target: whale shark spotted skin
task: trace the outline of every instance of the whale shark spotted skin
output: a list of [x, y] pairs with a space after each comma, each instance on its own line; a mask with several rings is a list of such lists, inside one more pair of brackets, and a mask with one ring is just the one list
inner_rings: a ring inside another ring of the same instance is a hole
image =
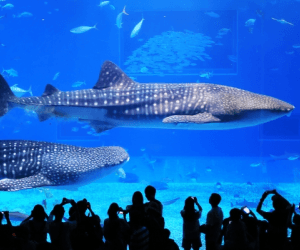
[[143, 84], [135, 82], [130, 78], [117, 66], [109, 61], [105, 61], [102, 67], [98, 81], [92, 89], [69, 91], [63, 92], [48, 84], [42, 97], [30, 97], [18, 98], [14, 96], [4, 78], [0, 75], [0, 117], [14, 107], [18, 107], [36, 111], [41, 122], [52, 117], [74, 118], [89, 123], [97, 133], [116, 127], [166, 128], [179, 129], [212, 130], [232, 129], [257, 125], [273, 120], [288, 114], [293, 110], [294, 106], [275, 98], [250, 92], [236, 88], [214, 84], [197, 83], [183, 84], [149, 83]]
[[129, 156], [123, 148], [119, 147], [103, 147], [89, 148], [45, 142], [33, 141], [11, 140], [0, 140], [0, 191], [14, 191], [44, 186], [51, 186], [76, 187], [87, 184], [95, 180], [103, 177], [118, 169], [121, 165], [129, 160]]

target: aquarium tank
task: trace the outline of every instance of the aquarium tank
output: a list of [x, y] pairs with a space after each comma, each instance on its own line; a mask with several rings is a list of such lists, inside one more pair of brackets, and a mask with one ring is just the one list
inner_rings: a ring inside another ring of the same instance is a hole
[[[144, 191], [147, 185], [156, 187], [156, 198], [162, 202], [165, 225], [171, 232], [171, 237], [180, 247], [182, 242], [182, 219], [180, 212], [189, 196], [196, 197], [203, 210], [199, 224], [205, 224], [207, 214], [210, 209], [209, 198], [212, 192], [222, 196], [221, 205], [225, 219], [232, 208], [247, 206], [261, 219], [255, 210], [263, 192], [275, 189], [291, 203], [299, 204], [300, 162], [300, 98], [300, 35], [299, 0], [187, 1], [155, 0], [151, 1], [47, 0], [40, 1], [0, 0], [0, 70], [1, 74], [0, 85], [0, 210], [23, 215], [11, 217], [13, 225], [17, 225], [30, 214], [35, 204], [41, 204], [48, 215], [64, 197], [78, 201], [86, 198], [103, 223], [111, 203], [116, 202], [122, 209], [131, 204], [133, 192]], [[262, 210], [271, 211], [272, 202], [268, 196]], [[202, 242], [205, 250], [205, 235], [201, 234]]]

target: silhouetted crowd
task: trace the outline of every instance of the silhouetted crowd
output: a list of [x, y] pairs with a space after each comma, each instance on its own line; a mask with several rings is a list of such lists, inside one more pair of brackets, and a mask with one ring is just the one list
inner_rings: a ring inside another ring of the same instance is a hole
[[[123, 209], [116, 203], [112, 203], [107, 211], [108, 217], [102, 225], [99, 216], [94, 213], [90, 203], [85, 199], [77, 202], [64, 198], [60, 204], [56, 204], [48, 217], [42, 205], [36, 205], [29, 216], [18, 226], [12, 226], [9, 217], [9, 212], [0, 212], [0, 250], [86, 250], [126, 250], [128, 245], [130, 250], [179, 250], [178, 245], [170, 237], [170, 231], [165, 226], [162, 203], [155, 198], [156, 190], [153, 186], [146, 186], [145, 193], [148, 202], [144, 203], [143, 194], [138, 191], [132, 195], [132, 204]], [[253, 212], [247, 207], [231, 209], [229, 217], [224, 219], [222, 210], [219, 206], [222, 197], [216, 193], [212, 193], [209, 199], [211, 210], [207, 213], [206, 224], [200, 225], [199, 221], [203, 210], [196, 197], [191, 196], [186, 199], [184, 207], [180, 213], [183, 219], [182, 249], [187, 250], [192, 249], [197, 250], [202, 247], [201, 234], [205, 234], [206, 250], [300, 250], [300, 217], [295, 210], [300, 208], [291, 204], [274, 189], [263, 193], [256, 210], [265, 220], [258, 220]], [[273, 210], [268, 212], [261, 210], [265, 198], [272, 193]], [[68, 212], [69, 218], [65, 218], [64, 204], [72, 204]], [[50, 236], [51, 243], [47, 242], [47, 232]], [[8, 224], [1, 224], [4, 216]], [[291, 237], [288, 237], [288, 228], [291, 228]], [[124, 218], [119, 218], [122, 213]], [[89, 215], [85, 215], [88, 209]]]

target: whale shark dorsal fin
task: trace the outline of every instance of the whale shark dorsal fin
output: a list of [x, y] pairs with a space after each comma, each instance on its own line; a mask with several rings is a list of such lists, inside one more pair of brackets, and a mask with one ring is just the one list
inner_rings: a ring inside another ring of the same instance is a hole
[[43, 97], [55, 94], [56, 93], [61, 91], [59, 90], [50, 84], [47, 84], [45, 88], [45, 90], [43, 94], [42, 93], [42, 97]]
[[122, 88], [122, 89], [130, 87], [138, 84], [126, 75], [118, 66], [113, 63], [109, 61], [105, 61], [102, 66], [100, 73], [99, 78], [93, 89], [115, 88]]

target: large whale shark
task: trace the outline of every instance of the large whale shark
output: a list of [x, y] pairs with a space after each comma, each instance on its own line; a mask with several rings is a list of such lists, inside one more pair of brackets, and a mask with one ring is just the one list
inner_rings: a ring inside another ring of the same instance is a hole
[[121, 165], [129, 160], [129, 156], [123, 148], [115, 146], [113, 147], [103, 147], [89, 148], [45, 142], [16, 140], [0, 140], [0, 191], [14, 191], [44, 186], [52, 186], [75, 189], [79, 186], [87, 184], [95, 180], [103, 177], [118, 169]]
[[278, 99], [263, 95], [257, 94], [236, 88], [213, 84], [194, 83], [186, 84], [153, 83], [141, 84], [130, 79], [118, 66], [107, 60], [103, 65], [97, 82], [93, 89], [70, 91], [63, 92], [48, 84], [42, 96], [21, 98], [15, 97], [4, 78], [0, 75], [0, 117], [14, 107], [18, 107], [33, 110], [37, 113], [40, 121], [44, 121], [51, 117], [73, 118], [88, 122], [98, 133], [116, 127], [170, 128], [177, 129], [213, 130], [232, 129], [257, 125], [273, 120], [288, 114], [293, 110], [294, 106]]

